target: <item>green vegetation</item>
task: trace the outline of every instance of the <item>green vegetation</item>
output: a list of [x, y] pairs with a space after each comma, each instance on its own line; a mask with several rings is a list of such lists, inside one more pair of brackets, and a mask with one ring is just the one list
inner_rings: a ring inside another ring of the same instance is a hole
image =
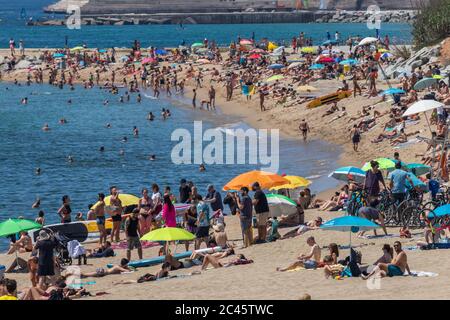
[[450, 35], [450, 0], [422, 0], [418, 5], [419, 14], [413, 24], [413, 37], [415, 46], [419, 48], [426, 46], [433, 45], [444, 39]]

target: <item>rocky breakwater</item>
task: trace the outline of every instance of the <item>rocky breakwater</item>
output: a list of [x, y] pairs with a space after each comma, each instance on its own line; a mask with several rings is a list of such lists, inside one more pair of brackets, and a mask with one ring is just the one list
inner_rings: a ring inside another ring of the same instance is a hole
[[[364, 23], [368, 21], [374, 14], [366, 11], [351, 11], [340, 10], [336, 11], [333, 11], [326, 14], [315, 20], [316, 23]], [[406, 23], [410, 22], [416, 18], [417, 12], [412, 10], [392, 10], [390, 11], [380, 11], [379, 16], [382, 23]]]

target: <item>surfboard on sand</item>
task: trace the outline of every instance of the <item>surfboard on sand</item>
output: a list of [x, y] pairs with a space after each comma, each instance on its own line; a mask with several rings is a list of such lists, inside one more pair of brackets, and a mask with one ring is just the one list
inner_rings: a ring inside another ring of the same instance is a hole
[[350, 91], [345, 91], [337, 92], [323, 96], [317, 98], [308, 103], [306, 107], [309, 109], [318, 107], [319, 106], [337, 101], [347, 98], [352, 95], [352, 91], [348, 90]]

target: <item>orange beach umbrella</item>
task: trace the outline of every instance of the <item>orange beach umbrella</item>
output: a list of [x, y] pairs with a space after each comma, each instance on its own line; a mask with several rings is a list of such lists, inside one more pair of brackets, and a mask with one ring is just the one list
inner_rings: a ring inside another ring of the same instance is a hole
[[289, 180], [286, 179], [279, 175], [270, 172], [254, 170], [255, 171], [250, 171], [237, 176], [227, 183], [223, 188], [224, 191], [233, 190], [238, 190], [243, 187], [250, 187], [253, 183], [258, 182], [262, 189], [267, 189], [278, 186], [288, 184]]

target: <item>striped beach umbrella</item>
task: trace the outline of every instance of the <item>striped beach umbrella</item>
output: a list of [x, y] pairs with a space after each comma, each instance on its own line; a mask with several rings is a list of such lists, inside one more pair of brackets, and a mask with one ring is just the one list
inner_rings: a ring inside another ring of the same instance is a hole
[[266, 195], [270, 211], [270, 216], [275, 217], [292, 214], [297, 212], [297, 203], [291, 199], [285, 196], [278, 194], [268, 194]]
[[330, 177], [340, 181], [347, 182], [350, 180], [354, 181], [358, 183], [363, 183], [365, 178], [366, 173], [361, 169], [356, 167], [350, 166], [346, 166], [348, 167], [342, 167], [337, 169], [328, 176]]

